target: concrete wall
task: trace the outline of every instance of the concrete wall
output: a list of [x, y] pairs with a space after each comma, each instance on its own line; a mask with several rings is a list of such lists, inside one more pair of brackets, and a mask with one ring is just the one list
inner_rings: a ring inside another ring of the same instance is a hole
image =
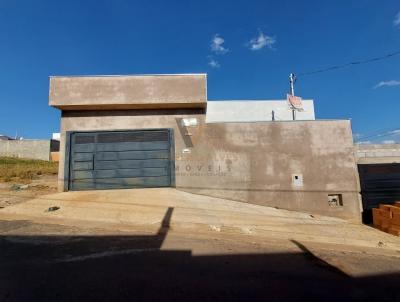
[[[266, 121], [272, 121], [272, 111], [274, 111], [274, 117], [276, 121], [287, 121], [292, 120], [292, 110], [290, 110], [286, 100], [250, 101], [240, 101], [237, 100], [233, 101], [208, 101], [207, 106], [206, 123], [225, 122], [243, 122]], [[314, 105], [312, 100], [304, 100], [303, 105], [304, 111], [300, 112], [296, 112], [296, 120], [315, 120]]]
[[369, 164], [400, 163], [400, 144], [355, 144], [355, 151], [358, 164]]
[[61, 133], [59, 161], [60, 159], [59, 174], [59, 190], [62, 191], [64, 187], [64, 171], [65, 149], [65, 139], [66, 131], [111, 130], [129, 130], [155, 128], [169, 128], [174, 129], [175, 141], [175, 147], [180, 150], [184, 149], [189, 137], [183, 134], [179, 125], [182, 118], [189, 117], [195, 117], [200, 121], [204, 121], [205, 115], [203, 109], [161, 109], [156, 111], [152, 110], [118, 110], [108, 111], [104, 110], [100, 111], [62, 111], [60, 131]]
[[[333, 216], [359, 221], [360, 216], [359, 184], [353, 149], [350, 121], [304, 121], [306, 122], [240, 123], [207, 124], [191, 130], [193, 145], [191, 152], [182, 154], [177, 162], [177, 187], [191, 192], [233, 199], [252, 203]], [[328, 194], [342, 193], [344, 207], [331, 207], [328, 202]], [[303, 179], [303, 186], [296, 186], [292, 179], [295, 174]]]
[[154, 75], [132, 76], [99, 76], [77, 77], [50, 77], [49, 105], [64, 110], [113, 109], [164, 108], [205, 108], [207, 99], [206, 74], [187, 74], [185, 75]]
[[[66, 131], [111, 130], [117, 129], [170, 128], [174, 129], [176, 170], [176, 187], [191, 192], [228, 198], [245, 202], [303, 211], [340, 217], [356, 221], [360, 221], [359, 187], [350, 125], [349, 121], [314, 121], [206, 124], [203, 110], [157, 110], [83, 111], [63, 111], [61, 123], [60, 169], [60, 190], [63, 189], [65, 138]], [[328, 194], [343, 193], [343, 207], [331, 207], [328, 203]], [[200, 123], [194, 127], [182, 127], [180, 120], [186, 117], [196, 117]], [[302, 176], [303, 186], [297, 186], [291, 181], [294, 175]]]
[[21, 158], [36, 159], [44, 160], [48, 161], [50, 158], [50, 140], [0, 140], [0, 156], [17, 157]]

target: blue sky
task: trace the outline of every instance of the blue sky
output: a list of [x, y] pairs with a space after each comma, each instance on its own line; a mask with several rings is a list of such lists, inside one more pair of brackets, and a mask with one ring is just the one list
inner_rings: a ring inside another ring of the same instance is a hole
[[[59, 129], [59, 111], [48, 107], [48, 76], [55, 75], [177, 73], [208, 73], [208, 100], [227, 99], [283, 99], [288, 89], [288, 73], [298, 73], [386, 54], [400, 49], [400, 2], [387, 0], [291, 1], [187, 1], [100, 1], [28, 1], [0, 0], [0, 133], [11, 135], [19, 134], [27, 138], [47, 138]], [[299, 78], [296, 84], [296, 94], [315, 101], [317, 118], [323, 119], [352, 118], [353, 132], [364, 136], [400, 128], [400, 56], [383, 61]]]

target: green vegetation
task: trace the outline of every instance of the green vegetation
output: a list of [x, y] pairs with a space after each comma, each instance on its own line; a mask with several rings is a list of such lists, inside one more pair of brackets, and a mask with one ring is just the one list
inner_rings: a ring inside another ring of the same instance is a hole
[[18, 181], [21, 180], [25, 180], [25, 181], [33, 179], [41, 175], [52, 175], [57, 174], [58, 170], [58, 162], [51, 162], [40, 160], [23, 159], [6, 157], [0, 157], [0, 181], [6, 181], [6, 182], [14, 180]]

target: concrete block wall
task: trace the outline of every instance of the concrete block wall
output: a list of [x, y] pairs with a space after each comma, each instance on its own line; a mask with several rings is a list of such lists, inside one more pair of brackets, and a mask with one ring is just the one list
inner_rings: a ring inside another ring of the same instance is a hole
[[49, 161], [50, 159], [50, 147], [51, 141], [49, 140], [2, 140], [0, 143], [0, 156], [13, 157], [32, 159], [44, 160]]
[[400, 163], [400, 144], [355, 144], [355, 152], [357, 159], [358, 164], [368, 164], [391, 163]]

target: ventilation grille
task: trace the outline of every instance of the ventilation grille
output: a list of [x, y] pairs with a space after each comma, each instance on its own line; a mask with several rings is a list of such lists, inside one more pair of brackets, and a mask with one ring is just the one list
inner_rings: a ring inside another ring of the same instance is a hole
[[83, 144], [94, 143], [95, 141], [95, 136], [93, 135], [77, 135], [79, 136], [75, 136], [75, 144]]
[[168, 141], [168, 132], [164, 131], [145, 131], [141, 132], [133, 132], [121, 133], [115, 132], [98, 134], [97, 139], [97, 143], [108, 143], [131, 142], [137, 142], [160, 141]]

